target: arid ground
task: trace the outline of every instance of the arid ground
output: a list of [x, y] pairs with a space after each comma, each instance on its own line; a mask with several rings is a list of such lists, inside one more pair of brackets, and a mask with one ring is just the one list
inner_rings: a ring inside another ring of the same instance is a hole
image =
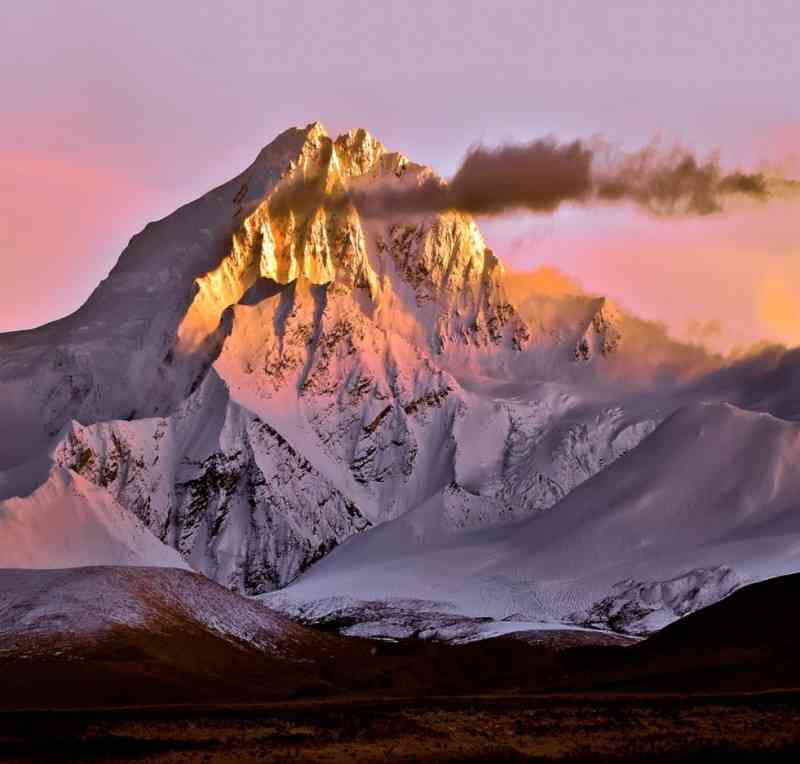
[[606, 761], [610, 762], [721, 761], [795, 761], [800, 751], [800, 693], [777, 693], [761, 695], [693, 698], [684, 696], [496, 697], [405, 699], [342, 699], [269, 705], [202, 707], [171, 707], [26, 714], [7, 713], [0, 717], [0, 740], [3, 760], [18, 762], [60, 761], [237, 762], [287, 761], [310, 762], [449, 762]]

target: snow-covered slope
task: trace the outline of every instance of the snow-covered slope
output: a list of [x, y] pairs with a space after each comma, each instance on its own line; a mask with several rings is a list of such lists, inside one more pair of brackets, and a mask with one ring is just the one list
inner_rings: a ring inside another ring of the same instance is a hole
[[59, 568], [88, 565], [149, 565], [188, 568], [187, 564], [177, 552], [154, 537], [138, 518], [122, 506], [106, 491], [72, 471], [64, 469], [53, 469], [46, 481], [27, 496], [8, 498], [0, 501], [0, 568]]
[[800, 425], [728, 405], [694, 404], [674, 413], [634, 450], [579, 486], [551, 510], [508, 528], [476, 532], [455, 531], [448, 518], [447, 496], [439, 497], [405, 516], [350, 541], [284, 591], [271, 595], [267, 601], [312, 620], [315, 613], [329, 618], [339, 607], [353, 608], [353, 599], [368, 601], [421, 599], [437, 602], [439, 610], [521, 620], [563, 620], [635, 632], [651, 631], [686, 613], [717, 600], [744, 582], [796, 571], [800, 565], [800, 473], [794, 468], [800, 457]]
[[87, 641], [113, 636], [118, 627], [155, 632], [194, 628], [202, 629], [237, 644], [244, 644], [279, 655], [297, 653], [304, 639], [313, 641], [314, 636], [260, 604], [230, 592], [202, 576], [189, 571], [155, 567], [94, 566], [47, 570], [20, 570], [0, 569], [0, 633], [3, 637], [3, 650], [33, 649], [39, 644], [65, 649], [85, 646]]

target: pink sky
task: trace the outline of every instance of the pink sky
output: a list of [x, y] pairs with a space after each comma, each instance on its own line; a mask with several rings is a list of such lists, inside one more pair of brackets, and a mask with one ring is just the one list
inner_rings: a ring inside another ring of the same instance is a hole
[[[161, 217], [241, 170], [272, 137], [288, 126], [321, 119], [331, 132], [365, 126], [387, 144], [450, 175], [467, 146], [476, 141], [527, 140], [550, 132], [566, 138], [600, 133], [633, 149], [658, 134], [709, 151], [717, 147], [730, 164], [783, 159], [800, 152], [800, 102], [795, 95], [800, 76], [800, 6], [793, 2], [565, 2], [282, 2], [192, 3], [29, 0], [4, 7], [5, 36], [0, 49], [0, 179], [0, 254], [4, 266], [0, 289], [0, 330], [26, 328], [58, 317], [76, 308], [112, 266], [128, 239], [151, 219]], [[577, 275], [586, 288], [607, 292], [646, 316], [667, 320], [677, 332], [691, 319], [724, 321], [729, 343], [767, 335], [790, 341], [786, 322], [764, 317], [764, 289], [800, 273], [799, 217], [781, 204], [769, 210], [740, 210], [713, 221], [655, 222], [626, 210], [563, 211], [552, 217], [525, 217], [484, 226], [489, 244], [519, 268], [548, 261]], [[794, 291], [779, 295], [782, 313], [792, 317]]]

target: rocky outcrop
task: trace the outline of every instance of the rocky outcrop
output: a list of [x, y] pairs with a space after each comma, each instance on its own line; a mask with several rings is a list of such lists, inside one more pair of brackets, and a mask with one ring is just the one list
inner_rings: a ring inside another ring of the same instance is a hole
[[104, 489], [142, 520], [158, 538], [178, 550], [193, 567], [234, 590], [254, 595], [284, 585], [346, 538], [371, 524], [351, 499], [347, 498], [275, 429], [230, 401], [225, 386], [213, 372], [197, 392], [170, 417], [110, 422], [85, 427], [74, 422], [54, 452], [54, 461]]
[[606, 357], [618, 351], [622, 336], [621, 326], [622, 316], [619, 310], [607, 298], [598, 298], [595, 303], [589, 325], [578, 340], [575, 350], [575, 360], [587, 361], [597, 356]]
[[635, 581], [628, 579], [617, 583], [610, 594], [597, 602], [586, 611], [573, 614], [572, 619], [575, 623], [630, 634], [649, 634], [675, 620], [721, 600], [742, 585], [742, 581], [730, 567], [725, 565], [693, 570], [665, 581]]

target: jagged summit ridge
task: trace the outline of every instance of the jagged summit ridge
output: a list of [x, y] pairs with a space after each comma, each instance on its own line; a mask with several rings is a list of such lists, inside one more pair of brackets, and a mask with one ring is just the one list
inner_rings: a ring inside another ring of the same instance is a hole
[[306, 138], [300, 158], [291, 164], [290, 171], [244, 220], [233, 236], [230, 254], [217, 267], [197, 280], [198, 294], [178, 332], [187, 347], [197, 347], [213, 332], [217, 318], [226, 307], [235, 304], [259, 277], [286, 284], [302, 277], [314, 284], [336, 284], [364, 290], [379, 320], [383, 305], [404, 302], [412, 309], [427, 302], [433, 331], [417, 331], [414, 339], [438, 350], [452, 340], [499, 342], [510, 332], [511, 342], [520, 347], [527, 339], [527, 330], [503, 295], [500, 283], [502, 268], [488, 249], [471, 217], [460, 214], [421, 216], [409, 219], [365, 222], [352, 204], [334, 213], [320, 204], [304, 210], [300, 204], [276, 211], [273, 201], [282, 188], [298, 176], [315, 178], [328, 193], [352, 185], [417, 183], [433, 173], [429, 168], [411, 163], [401, 154], [387, 152], [383, 145], [363, 129], [349, 131], [332, 141], [318, 122], [306, 127]]

